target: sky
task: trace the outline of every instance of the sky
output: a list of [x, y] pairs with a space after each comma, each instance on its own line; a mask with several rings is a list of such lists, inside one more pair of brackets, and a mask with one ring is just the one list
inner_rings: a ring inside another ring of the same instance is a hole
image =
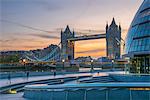
[[[60, 31], [65, 29], [66, 25], [69, 25], [70, 29], [75, 31], [76, 35], [80, 35], [97, 34], [105, 33], [105, 29], [106, 23], [110, 24], [114, 16], [117, 24], [121, 23], [120, 24], [122, 27], [122, 38], [125, 39], [126, 34], [132, 20], [137, 10], [141, 4], [143, 0], [0, 0], [1, 7], [0, 10], [0, 26], [1, 24], [0, 31], [0, 51], [17, 50], [27, 50], [40, 49], [46, 47], [51, 44], [58, 44], [60, 41]], [[84, 56], [91, 56], [97, 58], [102, 56], [106, 56], [106, 43], [105, 39], [99, 39], [95, 40], [85, 41], [80, 41], [75, 43], [75, 57]]]

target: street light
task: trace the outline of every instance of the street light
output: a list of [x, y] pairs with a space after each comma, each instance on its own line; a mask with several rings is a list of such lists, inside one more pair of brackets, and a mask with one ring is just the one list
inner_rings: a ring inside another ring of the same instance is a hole
[[23, 59], [23, 63], [25, 64], [26, 63], [26, 59]]
[[112, 62], [112, 71], [114, 67], [114, 65], [113, 67], [114, 61], [113, 59]]
[[93, 67], [93, 59], [91, 59], [91, 70], [92, 72], [94, 68]]
[[130, 71], [130, 58], [125, 58], [127, 62], [126, 61], [125, 68], [125, 72], [127, 75]]
[[64, 69], [64, 65], [65, 59], [62, 59], [63, 65], [63, 71]]
[[126, 74], [128, 70], [128, 74], [130, 71], [130, 59], [126, 62], [128, 62], [127, 66], [128, 64], [127, 69]]
[[24, 59], [22, 60], [25, 68], [25, 71], [27, 71], [26, 64], [26, 59]]

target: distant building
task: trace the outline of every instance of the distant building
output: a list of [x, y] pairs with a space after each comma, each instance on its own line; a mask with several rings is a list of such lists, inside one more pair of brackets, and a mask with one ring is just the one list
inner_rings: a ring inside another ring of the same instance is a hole
[[11, 55], [17, 55], [15, 54], [20, 55], [22, 55], [26, 52], [28, 51], [2, 51], [1, 50], [0, 55], [4, 55], [2, 56], [6, 55], [4, 56]]
[[35, 56], [39, 58], [41, 58], [47, 56], [47, 54], [51, 53], [55, 48], [57, 48], [55, 52], [57, 52], [57, 54], [60, 54], [60, 47], [59, 47], [56, 45], [52, 44], [47, 47], [42, 49], [33, 50], [30, 50], [30, 53], [31, 51], [34, 55]]
[[121, 47], [119, 41], [121, 41], [121, 26], [116, 25], [115, 19], [113, 18], [112, 22], [109, 27], [107, 23], [106, 28], [106, 44], [107, 50], [106, 48], [107, 52], [106, 50], [107, 54], [107, 57], [110, 59], [119, 59], [120, 57]]
[[150, 1], [148, 0], [144, 0], [143, 4], [141, 6], [137, 12], [132, 22], [127, 35], [126, 41], [125, 52], [126, 54], [124, 56], [129, 58], [131, 62], [132, 66], [129, 69], [130, 72], [133, 73], [149, 73], [150, 75]]
[[99, 62], [112, 62], [110, 61], [112, 60], [107, 57], [101, 57], [96, 60]]
[[[0, 52], [0, 57], [5, 57], [5, 58], [10, 56], [17, 55], [19, 55], [17, 56], [21, 59], [25, 58], [24, 59], [26, 58], [30, 60], [32, 59], [35, 60], [39, 61], [37, 60], [47, 56], [48, 54], [52, 53], [54, 53], [50, 56], [54, 58], [51, 60], [55, 60], [60, 61], [60, 56], [61, 52], [59, 51], [61, 51], [59, 46], [52, 44], [47, 47], [43, 49], [39, 49], [26, 51], [4, 51]], [[58, 57], [55, 57], [56, 56]]]
[[80, 62], [89, 62], [93, 59], [89, 56], [87, 57], [79, 57], [75, 59], [75, 61]]
[[0, 54], [0, 63], [14, 63], [19, 62], [20, 59], [24, 54], [26, 52], [28, 51], [1, 51]]
[[30, 50], [29, 54], [28, 52], [28, 57], [34, 60], [41, 61], [53, 61], [51, 60], [55, 61], [58, 60], [56, 61], [60, 61], [60, 56], [61, 52], [59, 51], [61, 51], [59, 46], [52, 44], [47, 47], [42, 49], [33, 50]]

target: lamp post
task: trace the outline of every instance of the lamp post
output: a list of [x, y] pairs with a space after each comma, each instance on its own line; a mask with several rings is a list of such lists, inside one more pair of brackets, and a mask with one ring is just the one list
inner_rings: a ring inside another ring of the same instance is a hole
[[64, 69], [64, 64], [65, 60], [63, 59], [62, 58], [63, 66], [63, 71]]
[[127, 75], [130, 71], [130, 67], [129, 69], [130, 65], [130, 58], [124, 58], [126, 59], [125, 68], [125, 72]]
[[23, 59], [23, 63], [25, 64], [26, 60], [27, 59]]
[[128, 62], [127, 66], [127, 70], [126, 73], [129, 73], [130, 71], [130, 59], [126, 62]]
[[114, 60], [112, 60], [112, 71], [114, 68], [113, 63], [114, 65]]
[[23, 59], [23, 63], [25, 68], [25, 72], [27, 70], [26, 67], [26, 59]]
[[94, 68], [93, 67], [93, 59], [91, 59], [91, 70], [92, 72]]

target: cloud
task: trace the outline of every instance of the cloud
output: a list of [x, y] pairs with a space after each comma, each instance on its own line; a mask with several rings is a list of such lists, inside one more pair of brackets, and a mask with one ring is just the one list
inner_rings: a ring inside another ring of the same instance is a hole
[[51, 35], [45, 34], [29, 34], [29, 35], [38, 37], [48, 39], [60, 39], [60, 37]]
[[64, 1], [48, 0], [42, 0], [44, 1], [40, 0], [37, 0], [36, 2], [36, 0], [32, 3], [35, 4], [37, 7], [37, 5], [42, 7], [49, 11], [61, 10], [63, 8], [60, 2], [62, 2], [63, 4]]
[[8, 39], [6, 40], [0, 40], [0, 42], [3, 42], [1, 43], [5, 42], [9, 42], [12, 41]]
[[[33, 30], [47, 33], [53, 33], [54, 31], [49, 31], [37, 28], [30, 26], [26, 25], [16, 22], [4, 19], [0, 19], [0, 22], [3, 22], [16, 25], [22, 27]], [[57, 31], [55, 31], [55, 32], [56, 32]]]
[[102, 51], [102, 52], [106, 50], [104, 49], [93, 49], [95, 50], [90, 50], [80, 51], [76, 52], [77, 54], [86, 53], [94, 53]]
[[24, 45], [20, 46], [20, 47], [28, 49], [32, 49], [33, 47], [33, 49], [38, 48], [42, 48], [44, 46], [42, 45], [37, 45], [39, 46], [35, 45], [37, 46], [29, 45]]
[[7, 43], [17, 41], [19, 39], [13, 38], [7, 38], [9, 39], [2, 38], [0, 41], [0, 43], [6, 44]]
[[30, 45], [22, 44], [24, 45], [19, 45], [13, 44], [15, 45], [10, 44], [4, 45], [2, 43], [0, 50], [1, 51], [7, 51], [20, 50], [30, 50], [40, 48], [44, 48], [43, 45]]

